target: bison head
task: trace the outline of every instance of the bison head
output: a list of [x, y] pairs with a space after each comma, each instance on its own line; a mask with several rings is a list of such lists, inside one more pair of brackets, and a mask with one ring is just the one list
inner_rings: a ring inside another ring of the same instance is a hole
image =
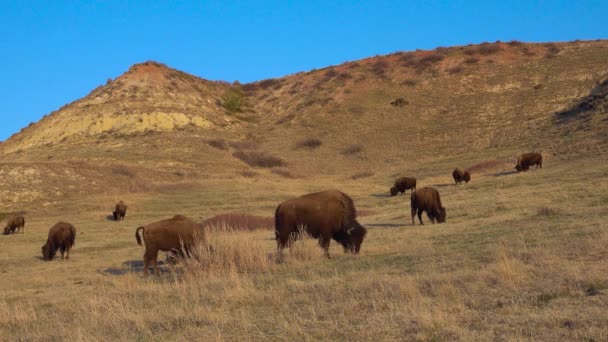
[[43, 260], [49, 261], [53, 259], [56, 253], [56, 251], [54, 247], [52, 246], [47, 242], [46, 244], [42, 246], [41, 250], [42, 252]]
[[395, 187], [391, 187], [390, 190], [390, 196], [392, 197], [397, 195], [398, 193], [398, 189]]
[[438, 214], [437, 219], [438, 223], [442, 223], [446, 222], [446, 208], [442, 207], [438, 210]]
[[345, 231], [334, 235], [334, 239], [340, 243], [343, 247], [345, 252], [350, 252], [354, 254], [358, 254], [360, 250], [361, 246], [366, 234], [367, 230], [356, 221], [354, 221], [352, 226]]
[[4, 230], [3, 234], [6, 235], [8, 235], [11, 231], [10, 227], [7, 225], [4, 229]]

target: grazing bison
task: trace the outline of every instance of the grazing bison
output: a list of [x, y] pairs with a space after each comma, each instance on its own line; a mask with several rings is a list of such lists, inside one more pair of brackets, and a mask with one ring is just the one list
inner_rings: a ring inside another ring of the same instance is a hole
[[113, 217], [115, 221], [124, 220], [125, 215], [126, 215], [127, 206], [122, 200], [118, 203], [117, 203], [113, 212]]
[[471, 179], [471, 177], [469, 172], [468, 171], [464, 171], [462, 180], [466, 182], [467, 184]]
[[457, 168], [453, 171], [452, 175], [456, 184], [460, 184], [463, 180], [464, 175], [464, 171], [462, 169], [458, 168]]
[[42, 251], [43, 259], [49, 261], [53, 259], [57, 251], [59, 249], [63, 260], [64, 258], [64, 252], [66, 253], [65, 260], [69, 259], [69, 251], [75, 245], [76, 230], [74, 226], [69, 223], [63, 222], [59, 222], [50, 228], [47, 241], [42, 247]]
[[522, 171], [526, 171], [528, 170], [530, 166], [536, 165], [538, 169], [539, 167], [542, 168], [542, 155], [539, 153], [526, 153], [519, 156], [515, 168], [518, 172]]
[[401, 177], [397, 179], [396, 179], [394, 184], [391, 188], [390, 190], [390, 194], [391, 196], [395, 196], [399, 193], [404, 194], [406, 190], [411, 189], [415, 190], [416, 188], [416, 180], [415, 178], [407, 177]]
[[15, 214], [17, 215], [12, 215], [8, 217], [7, 223], [4, 229], [4, 235], [7, 235], [16, 231], [17, 230], [22, 232], [20, 233], [24, 233], [25, 220], [23, 216], [19, 214]]
[[326, 191], [308, 194], [282, 202], [275, 210], [275, 236], [279, 257], [283, 256], [282, 251], [285, 246], [290, 246], [293, 240], [297, 239], [300, 232], [298, 227], [303, 227], [308, 235], [319, 240], [319, 245], [323, 248], [325, 255], [329, 258], [328, 249], [332, 238], [343, 246], [345, 252], [350, 252], [358, 255], [367, 230], [356, 221], [356, 210], [352, 199], [342, 192], [335, 190]]
[[438, 223], [446, 222], [446, 209], [442, 206], [439, 193], [436, 189], [429, 187], [424, 187], [411, 193], [411, 211], [412, 223], [414, 226], [414, 217], [417, 213], [421, 226], [423, 224], [422, 217], [422, 212], [426, 211], [428, 217], [434, 224], [436, 219]]
[[206, 240], [205, 231], [196, 223], [190, 219], [182, 215], [175, 215], [174, 217], [156, 222], [137, 228], [135, 236], [138, 244], [142, 246], [142, 241], [139, 235], [139, 230], [143, 231], [143, 239], [145, 243], [144, 266], [144, 276], [148, 275], [148, 268], [151, 262], [156, 275], [160, 275], [157, 263], [158, 250], [170, 252], [174, 255], [184, 257], [194, 256], [196, 244], [201, 243], [206, 244]]

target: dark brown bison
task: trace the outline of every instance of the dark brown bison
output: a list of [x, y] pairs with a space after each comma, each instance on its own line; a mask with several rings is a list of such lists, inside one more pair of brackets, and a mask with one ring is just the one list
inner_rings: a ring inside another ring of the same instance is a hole
[[462, 169], [458, 168], [457, 168], [453, 171], [452, 175], [456, 184], [460, 184], [463, 180], [464, 175], [464, 171]]
[[196, 248], [197, 244], [202, 243], [206, 244], [206, 240], [205, 231], [196, 223], [190, 219], [182, 215], [175, 215], [174, 217], [156, 222], [137, 228], [135, 236], [138, 244], [142, 246], [142, 241], [139, 235], [139, 230], [143, 231], [143, 239], [145, 243], [144, 266], [144, 275], [147, 276], [150, 263], [152, 263], [156, 276], [160, 274], [157, 264], [158, 250], [169, 252], [174, 256], [189, 257], [195, 256]]
[[464, 171], [462, 179], [464, 181], [467, 183], [471, 180], [471, 177], [469, 172], [468, 171]]
[[126, 214], [127, 208], [127, 206], [122, 200], [118, 203], [117, 203], [113, 212], [113, 217], [115, 221], [124, 220], [124, 218]]
[[43, 259], [49, 261], [55, 257], [57, 251], [59, 249], [63, 260], [66, 252], [65, 259], [69, 259], [69, 250], [75, 245], [76, 229], [74, 226], [69, 223], [63, 222], [59, 222], [50, 228], [47, 241], [42, 247], [42, 251]]
[[394, 184], [391, 188], [390, 190], [390, 194], [391, 196], [395, 196], [399, 193], [404, 194], [406, 190], [411, 189], [415, 190], [416, 186], [416, 179], [411, 177], [401, 177], [397, 179], [396, 179]]
[[522, 171], [526, 171], [528, 170], [530, 166], [536, 165], [536, 168], [542, 168], [542, 155], [539, 153], [526, 153], [519, 156], [515, 168], [518, 172]]
[[422, 212], [426, 211], [428, 217], [434, 224], [436, 219], [438, 223], [446, 222], [446, 209], [442, 206], [439, 193], [436, 189], [429, 187], [423, 187], [411, 193], [411, 210], [412, 224], [415, 225], [414, 217], [417, 213], [420, 223], [423, 224], [422, 217]]
[[345, 252], [350, 252], [358, 255], [367, 230], [356, 221], [356, 210], [352, 199], [342, 192], [335, 190], [326, 191], [308, 194], [282, 202], [275, 210], [275, 236], [278, 251], [279, 259], [285, 246], [290, 246], [293, 241], [298, 238], [300, 226], [308, 235], [319, 240], [319, 245], [323, 248], [325, 255], [329, 258], [328, 249], [332, 238], [343, 246]]
[[25, 220], [23, 216], [19, 214], [15, 214], [17, 215], [12, 215], [8, 217], [7, 223], [4, 229], [4, 234], [7, 235], [16, 231], [21, 231], [21, 233], [24, 233]]

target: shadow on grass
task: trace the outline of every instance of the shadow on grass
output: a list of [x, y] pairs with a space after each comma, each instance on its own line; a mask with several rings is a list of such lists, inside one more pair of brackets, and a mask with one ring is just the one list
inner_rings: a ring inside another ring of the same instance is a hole
[[394, 223], [376, 223], [372, 224], [367, 224], [363, 226], [370, 227], [386, 227], [393, 228], [400, 227], [404, 227], [408, 226], [406, 224]]
[[[139, 273], [143, 274], [144, 267], [143, 264], [143, 260], [131, 260], [123, 262], [122, 267], [111, 267], [101, 271], [99, 272], [106, 275], [114, 275], [118, 276], [133, 273]], [[158, 261], [159, 270], [161, 274], [165, 274], [171, 272], [171, 264], [165, 261]], [[153, 275], [153, 268], [150, 266], [148, 270]]]
[[458, 184], [452, 183], [444, 183], [442, 184], [433, 184], [434, 187], [439, 187], [439, 188], [443, 187], [454, 186]]
[[371, 194], [371, 196], [379, 198], [386, 198], [391, 197], [390, 194], [386, 193], [378, 193], [374, 194]]
[[508, 171], [503, 171], [491, 174], [489, 174], [495, 177], [507, 176], [508, 175], [516, 174], [518, 172], [515, 170], [512, 170]]
[[115, 221], [113, 215], [107, 215], [106, 218], [106, 220], [111, 221]]

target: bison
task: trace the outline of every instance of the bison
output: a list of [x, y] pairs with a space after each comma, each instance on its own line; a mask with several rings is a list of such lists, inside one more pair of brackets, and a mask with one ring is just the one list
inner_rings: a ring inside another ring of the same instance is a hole
[[281, 258], [284, 247], [289, 246], [300, 235], [299, 227], [303, 227], [308, 235], [319, 240], [319, 245], [323, 248], [325, 256], [330, 257], [328, 250], [332, 238], [343, 246], [345, 252], [350, 252], [358, 255], [367, 230], [356, 221], [356, 211], [352, 198], [337, 190], [329, 190], [321, 192], [307, 194], [296, 198], [287, 200], [279, 204], [275, 212], [275, 236], [279, 258]]
[[464, 175], [464, 171], [462, 169], [458, 168], [457, 168], [453, 171], [452, 175], [456, 184], [460, 184], [463, 180]]
[[411, 193], [411, 210], [412, 224], [415, 225], [414, 216], [417, 214], [421, 225], [423, 225], [422, 216], [422, 212], [426, 211], [428, 217], [434, 224], [436, 219], [438, 223], [446, 222], [446, 209], [442, 206], [439, 193], [436, 189], [429, 187], [424, 187]]
[[124, 220], [125, 215], [126, 215], [127, 206], [122, 200], [118, 203], [117, 203], [113, 212], [113, 217], [115, 221]]
[[196, 244], [201, 243], [206, 244], [206, 240], [205, 231], [196, 223], [190, 219], [182, 215], [176, 215], [171, 218], [151, 223], [147, 225], [137, 228], [135, 236], [137, 242], [141, 247], [142, 243], [139, 233], [141, 229], [145, 244], [144, 263], [144, 276], [148, 275], [148, 268], [151, 262], [156, 275], [160, 275], [157, 263], [158, 250], [169, 252], [180, 257], [186, 256], [189, 257], [194, 256]]
[[462, 180], [466, 182], [464, 183], [468, 183], [471, 179], [470, 173], [468, 171], [464, 171], [463, 175]]
[[64, 259], [64, 253], [66, 253], [65, 260], [69, 259], [69, 250], [75, 245], [76, 229], [72, 224], [64, 222], [59, 222], [50, 228], [47, 241], [42, 247], [43, 260], [50, 261], [55, 257], [57, 250], [60, 250], [62, 259]]
[[20, 233], [24, 233], [25, 220], [23, 216], [19, 214], [15, 214], [17, 215], [12, 215], [8, 217], [7, 223], [4, 229], [4, 235], [7, 235], [16, 231], [16, 230], [22, 232]]
[[396, 179], [394, 183], [393, 187], [390, 188], [390, 194], [391, 196], [395, 196], [399, 193], [404, 194], [406, 190], [411, 189], [415, 190], [416, 188], [416, 180], [415, 178], [407, 177], [401, 177], [397, 179]]
[[515, 168], [517, 172], [526, 171], [528, 170], [530, 166], [536, 165], [536, 168], [542, 168], [542, 155], [539, 153], [526, 153], [519, 156]]

